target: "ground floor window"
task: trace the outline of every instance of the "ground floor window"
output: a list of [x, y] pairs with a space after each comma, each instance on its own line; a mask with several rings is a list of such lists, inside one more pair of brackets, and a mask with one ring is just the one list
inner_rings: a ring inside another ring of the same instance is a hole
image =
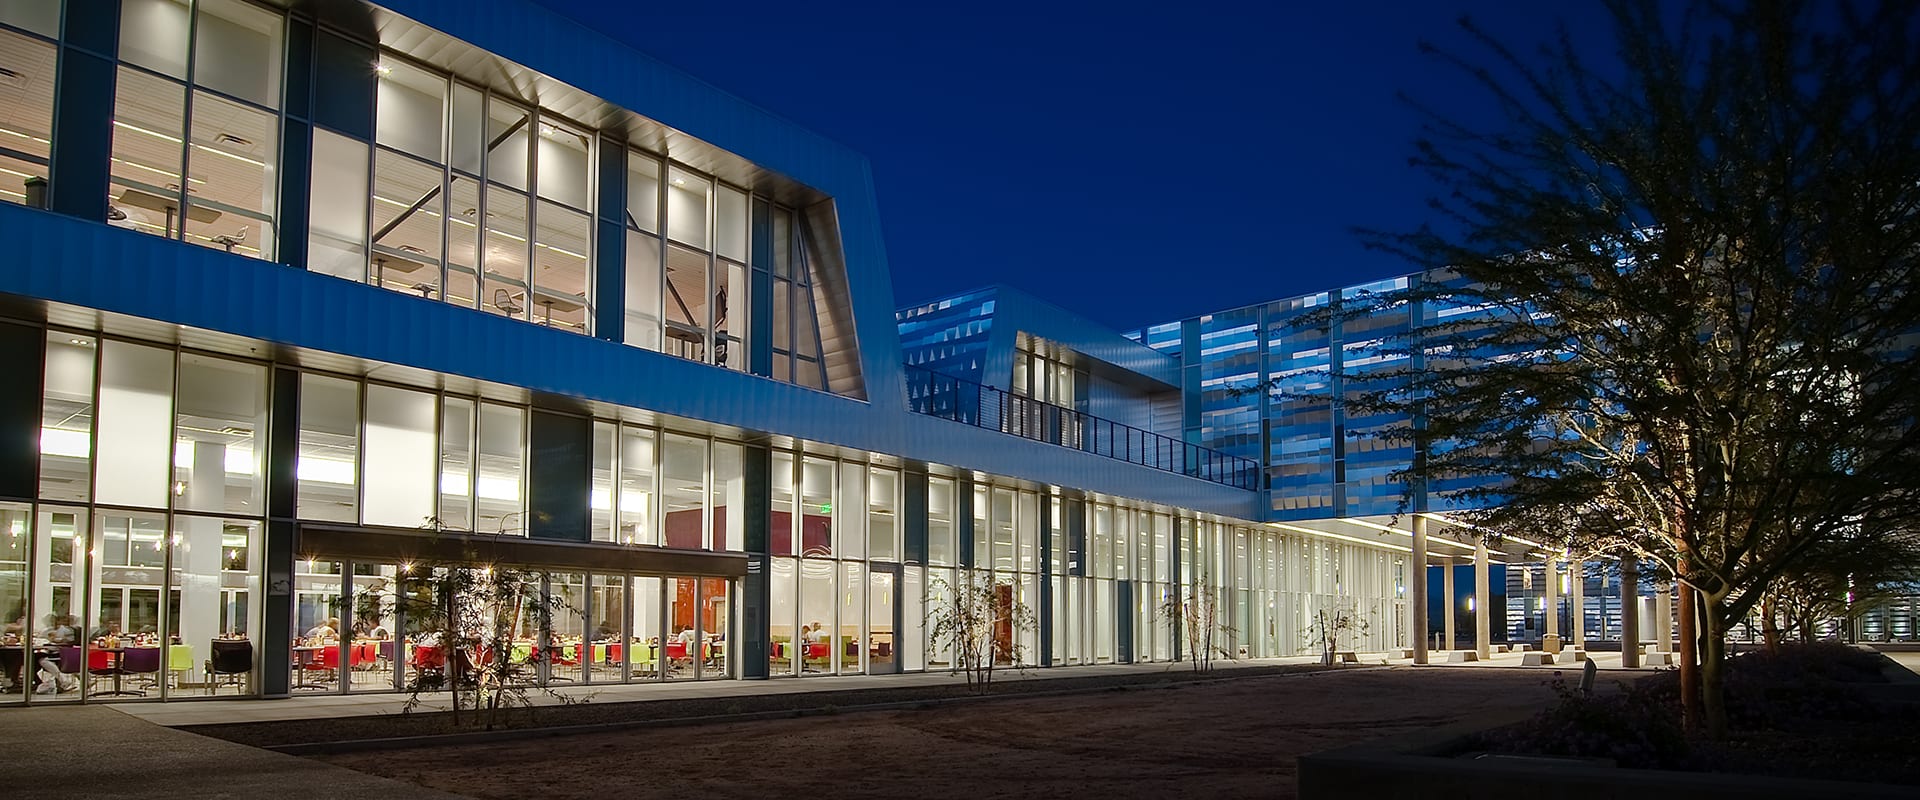
[[254, 642], [259, 630], [261, 526], [258, 520], [97, 507], [0, 503], [0, 604], [6, 620], [0, 643], [0, 702], [67, 702], [91, 699], [158, 699], [256, 693]]
[[734, 583], [731, 578], [509, 569], [487, 565], [422, 567], [411, 564], [311, 558], [296, 564], [293, 641], [287, 654], [296, 693], [439, 690], [486, 675], [511, 684], [553, 687], [573, 684], [726, 679], [736, 676]]

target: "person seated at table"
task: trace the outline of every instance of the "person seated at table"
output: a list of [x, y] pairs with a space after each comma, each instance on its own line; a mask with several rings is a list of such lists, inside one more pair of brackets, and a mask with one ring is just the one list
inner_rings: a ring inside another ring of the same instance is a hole
[[802, 643], [807, 644], [812, 644], [822, 641], [822, 625], [816, 621], [802, 627], [801, 636]]
[[77, 621], [73, 615], [67, 614], [54, 615], [49, 614], [46, 623], [46, 637], [47, 643], [55, 645], [76, 645], [80, 643], [79, 632]]
[[594, 635], [596, 640], [603, 641], [617, 639], [620, 633], [618, 625], [608, 620], [602, 619], [598, 625]]
[[309, 629], [305, 634], [308, 639], [333, 640], [338, 638], [338, 619], [330, 617]]
[[60, 646], [77, 646], [79, 642], [79, 630], [72, 615], [47, 614], [42, 624], [44, 633], [32, 651], [34, 691], [40, 694], [76, 691], [80, 684], [77, 677], [64, 673], [61, 668]]
[[122, 631], [118, 620], [102, 617], [100, 621], [88, 635], [88, 640], [98, 640], [107, 638], [111, 636], [118, 636]]

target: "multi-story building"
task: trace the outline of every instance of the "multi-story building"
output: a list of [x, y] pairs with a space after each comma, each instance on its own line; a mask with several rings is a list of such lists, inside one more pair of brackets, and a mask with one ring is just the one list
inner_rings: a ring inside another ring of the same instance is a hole
[[[1219, 448], [1192, 437], [1203, 424], [1199, 366], [1021, 298], [997, 297], [997, 322], [943, 343], [944, 358], [982, 371], [941, 381], [906, 361], [865, 159], [525, 0], [74, 0], [0, 4], [0, 241], [0, 358], [16, 383], [0, 410], [0, 702], [400, 691], [441, 668], [400, 603], [433, 585], [421, 572], [509, 565], [530, 572], [563, 613], [520, 621], [514, 659], [542, 652], [537, 680], [605, 683], [927, 671], [955, 666], [922, 622], [960, 573], [983, 573], [1036, 612], [1032, 629], [1009, 627], [995, 653], [1039, 666], [1185, 658], [1167, 598], [1212, 592], [1230, 625], [1229, 652], [1256, 657], [1302, 652], [1314, 613], [1341, 606], [1376, 617], [1352, 648], [1379, 651], [1409, 641], [1408, 539], [1368, 528], [1272, 523], [1257, 424]], [[40, 679], [48, 668], [78, 679], [73, 690]]]

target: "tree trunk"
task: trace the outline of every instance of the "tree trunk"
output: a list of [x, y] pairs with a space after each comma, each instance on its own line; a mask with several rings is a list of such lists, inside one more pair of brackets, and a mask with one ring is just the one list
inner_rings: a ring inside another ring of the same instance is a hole
[[1692, 733], [1698, 731], [1700, 717], [1698, 679], [1698, 638], [1696, 629], [1697, 607], [1696, 592], [1692, 586], [1684, 581], [1676, 581], [1679, 618], [1678, 644], [1679, 648], [1679, 678], [1684, 729]]
[[1701, 615], [1704, 630], [1700, 650], [1700, 686], [1701, 702], [1708, 737], [1717, 741], [1724, 740], [1729, 730], [1724, 696], [1725, 634], [1727, 624], [1724, 618], [1724, 608], [1719, 601], [1708, 601], [1706, 612]]
[[1769, 654], [1777, 653], [1781, 642], [1782, 633], [1779, 627], [1778, 614], [1773, 599], [1769, 596], [1763, 598], [1760, 606], [1763, 623], [1762, 628], [1765, 647]]

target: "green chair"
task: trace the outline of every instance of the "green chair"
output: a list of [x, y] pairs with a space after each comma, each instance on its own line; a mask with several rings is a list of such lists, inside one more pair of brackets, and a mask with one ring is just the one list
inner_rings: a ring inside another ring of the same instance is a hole
[[642, 642], [634, 642], [630, 645], [632, 664], [632, 673], [638, 675], [644, 672], [650, 675], [657, 674], [656, 657], [657, 646]]

